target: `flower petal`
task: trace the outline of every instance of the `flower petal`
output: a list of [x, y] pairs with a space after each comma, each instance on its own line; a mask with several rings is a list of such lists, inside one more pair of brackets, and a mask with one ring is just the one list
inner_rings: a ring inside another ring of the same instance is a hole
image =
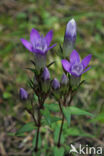
[[47, 53], [39, 49], [33, 49], [33, 53], [38, 54], [45, 55]]
[[20, 39], [22, 43], [29, 51], [34, 52], [32, 51], [32, 47], [31, 43], [24, 39]]
[[73, 42], [75, 42], [76, 38], [76, 28], [77, 30], [76, 25], [76, 21], [73, 19], [71, 19], [67, 24], [66, 28], [65, 37], [67, 39]]
[[80, 61], [80, 56], [76, 50], [75, 51], [74, 49], [70, 55], [70, 62], [73, 63], [77, 63], [75, 62], [79, 63]]
[[47, 49], [47, 51], [56, 46], [58, 44], [53, 44], [52, 46]]
[[35, 41], [40, 39], [40, 35], [38, 31], [37, 30], [33, 28], [30, 33], [30, 40], [33, 45], [34, 45]]
[[70, 65], [69, 61], [68, 61], [65, 59], [64, 58], [61, 62], [64, 69], [68, 72], [70, 72]]
[[90, 53], [89, 55], [84, 58], [81, 63], [83, 65], [84, 69], [86, 68], [90, 61], [92, 56]]
[[82, 72], [82, 74], [88, 71], [91, 67], [92, 66], [89, 67]]
[[51, 42], [53, 36], [53, 32], [54, 31], [50, 30], [45, 37], [48, 47], [49, 46]]

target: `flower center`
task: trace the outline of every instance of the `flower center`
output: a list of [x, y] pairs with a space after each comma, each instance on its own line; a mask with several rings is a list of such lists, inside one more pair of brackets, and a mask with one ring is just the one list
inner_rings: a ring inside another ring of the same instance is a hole
[[71, 72], [73, 75], [80, 76], [83, 71], [83, 65], [81, 64], [73, 64], [71, 68]]
[[47, 45], [46, 41], [43, 37], [42, 35], [39, 40], [35, 41], [35, 43], [34, 48], [38, 50], [40, 50], [44, 52], [47, 50]]

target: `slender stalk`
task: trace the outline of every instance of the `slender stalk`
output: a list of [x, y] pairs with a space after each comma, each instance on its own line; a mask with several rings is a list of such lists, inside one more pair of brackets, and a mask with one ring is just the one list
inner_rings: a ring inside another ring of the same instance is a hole
[[[60, 147], [61, 143], [61, 137], [63, 129], [64, 121], [65, 117], [64, 116], [63, 109], [61, 105], [61, 102], [59, 100], [59, 104], [60, 110], [62, 114], [62, 120], [59, 134], [57, 146]], [[69, 106], [71, 104], [73, 96], [71, 95], [69, 103]], [[65, 99], [64, 103], [65, 101], [66, 101]], [[64, 104], [64, 105], [65, 105], [66, 104]]]
[[39, 138], [40, 126], [38, 126], [37, 131], [36, 139], [36, 143], [34, 151], [37, 152], [38, 150], [38, 146]]
[[36, 125], [37, 127], [37, 122], [35, 117], [33, 113], [34, 112], [32, 112], [27, 108], [24, 109], [32, 116], [32, 117], [34, 121], [34, 122]]
[[[40, 133], [40, 127], [41, 127], [41, 118], [42, 118], [40, 110], [41, 111], [41, 109], [43, 109], [43, 103], [41, 103], [41, 105], [40, 104], [38, 109], [38, 124], [37, 124], [37, 135], [36, 135], [36, 144], [35, 144], [35, 149], [33, 150], [36, 152], [38, 151], [38, 143], [39, 143], [39, 133]], [[40, 107], [40, 106], [42, 106]]]
[[59, 103], [60, 110], [62, 114], [62, 120], [60, 130], [58, 140], [57, 146], [60, 147], [61, 137], [63, 128], [64, 122], [64, 114], [62, 108], [60, 100]]
[[62, 121], [59, 134], [57, 146], [60, 147], [61, 137], [63, 128], [64, 122], [64, 116], [63, 114]]

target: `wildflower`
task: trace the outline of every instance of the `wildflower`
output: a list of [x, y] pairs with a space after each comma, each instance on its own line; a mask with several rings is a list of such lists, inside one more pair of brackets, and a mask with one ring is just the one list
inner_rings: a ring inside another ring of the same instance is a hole
[[56, 90], [60, 88], [60, 83], [59, 82], [55, 77], [54, 80], [52, 82], [52, 87], [55, 91]]
[[68, 78], [65, 73], [64, 73], [61, 78], [61, 84], [63, 85], [67, 85], [68, 81]]
[[43, 80], [46, 81], [50, 79], [50, 75], [49, 71], [47, 67], [45, 67], [43, 72], [42, 75]]
[[90, 54], [87, 56], [81, 61], [80, 62], [80, 57], [76, 50], [73, 50], [71, 54], [70, 55], [70, 63], [68, 60], [64, 59], [62, 61], [62, 65], [65, 71], [66, 71], [72, 75], [76, 77], [79, 77], [84, 73], [90, 69], [90, 67], [86, 68], [88, 65], [91, 59], [91, 56], [93, 55]]
[[46, 62], [46, 55], [48, 51], [49, 50], [55, 46], [57, 45], [55, 44], [50, 47], [49, 47], [53, 36], [53, 32], [51, 29], [44, 38], [42, 34], [41, 36], [38, 31], [36, 29], [32, 29], [30, 33], [30, 42], [29, 42], [26, 40], [22, 38], [21, 41], [24, 46], [31, 52], [35, 54], [35, 61], [37, 68], [41, 68], [45, 66]]
[[20, 99], [22, 100], [26, 100], [28, 98], [28, 94], [26, 90], [22, 88], [20, 88]]
[[64, 54], [65, 57], [69, 56], [69, 53], [71, 53], [73, 49], [76, 39], [76, 33], [77, 35], [76, 31], [77, 27], [76, 29], [76, 23], [74, 19], [71, 19], [67, 24], [64, 38], [64, 42], [63, 46]]

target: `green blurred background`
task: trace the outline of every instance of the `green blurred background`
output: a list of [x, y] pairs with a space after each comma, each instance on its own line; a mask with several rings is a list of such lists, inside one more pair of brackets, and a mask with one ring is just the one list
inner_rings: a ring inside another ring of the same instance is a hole
[[[51, 67], [52, 77], [56, 76], [60, 79], [62, 72], [62, 68], [60, 63], [60, 59], [56, 54], [59, 50], [59, 43], [62, 44], [63, 43], [65, 28], [68, 21], [72, 18], [76, 19], [77, 25], [77, 34], [76, 49], [80, 54], [83, 57], [91, 53], [92, 57], [91, 66], [92, 66], [91, 70], [84, 74], [85, 75], [81, 78], [86, 80], [86, 82], [80, 90], [77, 96], [72, 104], [84, 109], [96, 115], [93, 119], [85, 117], [72, 117], [72, 130], [67, 134], [70, 135], [71, 141], [73, 141], [77, 138], [82, 137], [84, 143], [88, 143], [88, 140], [92, 145], [95, 144], [96, 145], [103, 144], [104, 140], [104, 0], [79, 0], [81, 1], [73, 0], [0, 0], [0, 149], [1, 155], [16, 151], [18, 152], [19, 141], [21, 141], [21, 138], [12, 137], [8, 136], [7, 132], [15, 132], [18, 127], [24, 123], [31, 120], [29, 115], [23, 109], [23, 105], [20, 101], [18, 96], [19, 88], [22, 87], [27, 88], [26, 81], [27, 83], [28, 77], [32, 76], [30, 72], [24, 69], [27, 67], [31, 67], [30, 59], [33, 59], [33, 55], [26, 50], [20, 42], [20, 38], [25, 38], [29, 40], [29, 35], [32, 28], [35, 28], [45, 35], [51, 28], [54, 32], [54, 34], [52, 43], [58, 43], [57, 46], [48, 53], [48, 63], [56, 59], [56, 63]], [[26, 143], [26, 148], [31, 145], [31, 136], [29, 142], [30, 143]], [[88, 134], [96, 137], [87, 138]], [[23, 153], [27, 149], [23, 149]], [[50, 103], [49, 99], [46, 101]], [[52, 139], [50, 136], [50, 141]]]

